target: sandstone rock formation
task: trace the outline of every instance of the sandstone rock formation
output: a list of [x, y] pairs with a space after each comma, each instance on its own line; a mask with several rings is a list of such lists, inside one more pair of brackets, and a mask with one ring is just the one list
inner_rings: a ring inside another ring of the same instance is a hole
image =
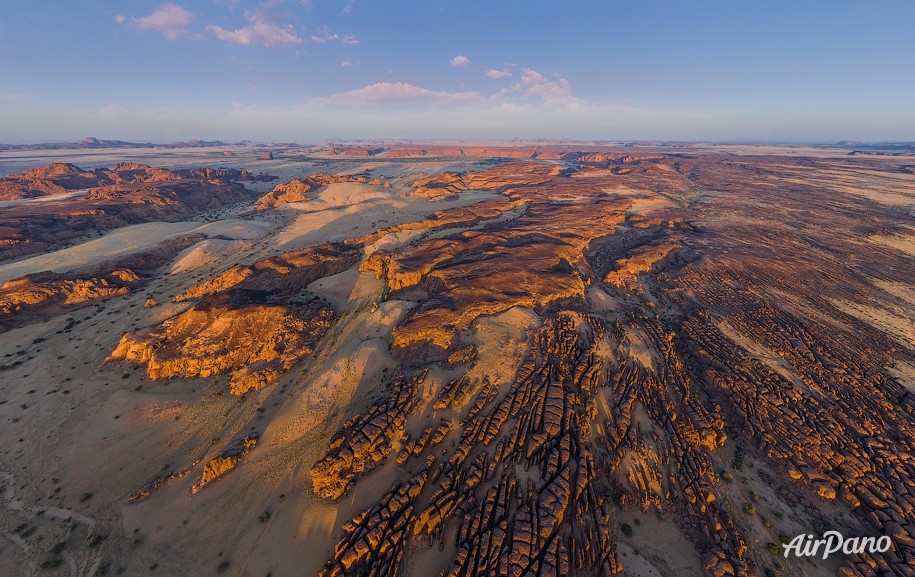
[[0, 207], [0, 261], [15, 258], [58, 247], [87, 234], [139, 223], [154, 221], [172, 222], [250, 198], [248, 191], [235, 180], [264, 179], [236, 169], [191, 169], [175, 171], [122, 162], [111, 169], [84, 171], [71, 164], [53, 164], [0, 179], [0, 200], [20, 200], [41, 196], [56, 195], [61, 197], [39, 203], [29, 202], [15, 203]]
[[210, 483], [221, 477], [234, 468], [242, 457], [257, 445], [258, 435], [254, 435], [246, 436], [235, 444], [231, 445], [214, 458], [207, 462], [204, 467], [202, 475], [199, 481], [192, 486], [192, 493], [196, 493]]
[[301, 202], [309, 200], [306, 194], [333, 183], [353, 181], [353, 177], [342, 175], [315, 174], [310, 176], [292, 180], [288, 183], [276, 185], [273, 190], [257, 200], [256, 207], [260, 210], [278, 207], [284, 204], [295, 202]]
[[311, 353], [312, 348], [327, 330], [334, 315], [332, 309], [313, 301], [307, 305], [285, 306], [249, 302], [251, 296], [243, 291], [232, 291], [213, 296], [159, 325], [125, 335], [108, 359], [145, 364], [147, 374], [151, 379], [207, 377], [231, 371], [230, 392], [239, 395], [253, 389], [259, 389], [275, 380], [298, 359]]

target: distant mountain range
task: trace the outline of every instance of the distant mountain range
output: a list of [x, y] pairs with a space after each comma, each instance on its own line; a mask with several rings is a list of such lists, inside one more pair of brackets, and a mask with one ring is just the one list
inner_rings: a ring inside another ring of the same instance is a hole
[[162, 144], [150, 143], [140, 143], [117, 140], [104, 140], [92, 137], [87, 137], [78, 142], [61, 142], [26, 144], [0, 144], [0, 151], [33, 150], [78, 149], [129, 148], [191, 148], [221, 146], [228, 146], [228, 144], [217, 140], [213, 141], [205, 141], [193, 139], [188, 141]]

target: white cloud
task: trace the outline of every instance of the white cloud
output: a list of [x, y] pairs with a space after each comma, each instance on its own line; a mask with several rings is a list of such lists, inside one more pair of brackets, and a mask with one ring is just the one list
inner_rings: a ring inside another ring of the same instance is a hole
[[343, 38], [343, 45], [356, 45], [360, 44], [360, 40], [352, 34], [346, 34]]
[[484, 76], [491, 79], [499, 79], [512, 76], [512, 73], [509, 71], [504, 69], [500, 70], [496, 69], [489, 69], [484, 72]]
[[349, 0], [346, 5], [341, 10], [341, 14], [344, 15], [350, 15], [352, 12], [354, 8], [355, 2], [355, 0]]
[[247, 26], [231, 31], [216, 25], [209, 25], [205, 28], [221, 40], [243, 45], [258, 44], [270, 47], [285, 44], [295, 44], [302, 43], [303, 39], [298, 36], [291, 25], [277, 25], [267, 20], [258, 12], [248, 18], [251, 23]]
[[357, 89], [314, 100], [310, 102], [322, 105], [343, 106], [347, 107], [380, 105], [391, 106], [426, 106], [433, 107], [445, 105], [466, 104], [482, 102], [483, 98], [478, 92], [458, 92], [436, 91], [401, 82], [380, 82]]
[[320, 44], [335, 41], [340, 39], [340, 35], [331, 33], [326, 25], [321, 25], [316, 28], [316, 34], [312, 35], [310, 39], [313, 43]]
[[123, 24], [126, 20], [126, 16], [122, 14], [120, 14], [115, 16], [115, 21], [119, 24]]
[[116, 104], [108, 104], [99, 111], [98, 116], [101, 121], [116, 121], [124, 118], [127, 112], [126, 109]]
[[568, 81], [558, 74], [553, 74], [552, 79], [544, 76], [538, 72], [529, 68], [525, 68], [519, 81], [510, 87], [502, 89], [491, 98], [495, 99], [516, 98], [540, 100], [547, 104], [554, 105], [566, 105], [575, 106], [585, 102], [573, 96]]
[[[141, 29], [151, 29], [156, 30], [163, 34], [168, 40], [174, 40], [180, 36], [187, 34], [190, 23], [193, 18], [192, 14], [178, 4], [171, 3], [161, 5], [158, 9], [149, 15], [144, 17], [131, 19], [134, 25]], [[116, 18], [119, 22], [123, 21]]]
[[341, 62], [340, 66], [345, 68], [349, 67], [353, 66], [352, 65], [349, 59], [345, 59]]
[[456, 55], [451, 61], [451, 65], [457, 67], [465, 67], [470, 63], [470, 59], [465, 55]]

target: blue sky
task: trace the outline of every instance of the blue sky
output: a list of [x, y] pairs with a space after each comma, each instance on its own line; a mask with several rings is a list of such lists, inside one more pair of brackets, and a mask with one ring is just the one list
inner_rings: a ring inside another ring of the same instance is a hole
[[96, 137], [160, 141], [187, 139], [258, 139], [309, 141], [331, 138], [374, 138], [497, 139], [555, 137], [595, 139], [748, 140], [753, 141], [915, 140], [915, 2], [905, 1], [597, 1], [592, 2], [345, 0], [197, 0], [116, 2], [81, 0], [8, 1], [0, 14], [0, 142], [25, 142]]

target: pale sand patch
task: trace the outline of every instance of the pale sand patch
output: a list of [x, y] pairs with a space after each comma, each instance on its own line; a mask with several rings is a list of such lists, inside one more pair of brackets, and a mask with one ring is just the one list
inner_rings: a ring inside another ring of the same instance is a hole
[[354, 182], [345, 182], [343, 183], [332, 183], [319, 192], [315, 199], [302, 203], [291, 203], [296, 205], [296, 209], [305, 212], [313, 212], [338, 207], [349, 206], [379, 199], [386, 199], [396, 195], [393, 188], [387, 189], [380, 186]]
[[211, 265], [215, 265], [234, 254], [251, 247], [251, 243], [243, 241], [215, 239], [206, 239], [180, 252], [176, 257], [169, 271], [172, 275]]
[[654, 372], [656, 371], [656, 353], [649, 345], [648, 340], [642, 331], [631, 327], [627, 327], [625, 341], [620, 345], [628, 351], [628, 356], [632, 358], [648, 370]]
[[915, 307], [915, 285], [902, 282], [891, 282], [878, 279], [870, 279], [873, 285]]
[[829, 299], [830, 303], [843, 312], [861, 320], [889, 335], [892, 339], [911, 350], [915, 350], [915, 315], [912, 310], [906, 310], [886, 303], [881, 307], [872, 306], [845, 300]]
[[211, 237], [221, 236], [233, 240], [257, 240], [266, 236], [273, 227], [270, 223], [260, 220], [227, 219], [206, 224], [202, 226], [196, 231]]
[[618, 310], [619, 306], [618, 301], [609, 295], [597, 285], [592, 285], [587, 291], [586, 295], [589, 305], [597, 311], [604, 312], [610, 312]]
[[888, 372], [897, 379], [898, 382], [915, 395], [915, 364], [907, 361], [896, 360], [894, 364], [887, 368]]
[[348, 399], [363, 381], [375, 380], [381, 369], [392, 364], [387, 353], [387, 343], [382, 339], [373, 339], [365, 342], [353, 343], [341, 348], [332, 361], [324, 364], [313, 379], [306, 384], [304, 392], [288, 402], [268, 425], [263, 436], [263, 443], [268, 446], [279, 446], [293, 441], [305, 435], [315, 426], [326, 421], [334, 405], [339, 406], [341, 399]]
[[622, 575], [625, 577], [663, 577], [657, 568], [628, 545], [623, 543], [616, 544], [618, 558], [623, 566], [623, 571]]
[[891, 235], [872, 235], [867, 237], [868, 241], [901, 251], [911, 256], [915, 256], [915, 229], [912, 234], [906, 235], [899, 234]]
[[[377, 296], [381, 281], [375, 277], [372, 272], [359, 271], [357, 266], [343, 272], [316, 280], [306, 287], [307, 291], [327, 298], [335, 306], [351, 311], [357, 304], [361, 304], [362, 308], [366, 308], [366, 303]], [[378, 305], [384, 307], [385, 303]]]
[[29, 198], [10, 200], [0, 201], [0, 207], [6, 207], [26, 204], [43, 203], [45, 202], [72, 199], [86, 195], [86, 190], [78, 190], [66, 193]]
[[350, 312], [338, 319], [324, 340], [326, 344], [315, 355], [314, 364], [300, 380], [301, 392], [290, 398], [268, 426], [264, 434], [264, 444], [279, 445], [295, 441], [321, 422], [327, 427], [329, 417], [335, 408], [347, 408], [356, 391], [376, 385], [380, 380], [381, 370], [394, 364], [388, 352], [391, 329], [414, 304], [393, 300], [373, 306], [382, 289], [381, 282], [369, 273], [360, 273], [357, 266], [348, 271], [316, 281], [307, 287], [308, 291], [326, 296], [336, 305]]
[[530, 332], [540, 326], [542, 320], [532, 309], [516, 306], [496, 315], [479, 317], [472, 324], [473, 335], [472, 339], [477, 348], [477, 360], [466, 374], [469, 379], [487, 378], [491, 383], [511, 383], [528, 348]]
[[[298, 250], [327, 242], [341, 241], [350, 238], [370, 233], [374, 230], [370, 225], [371, 221], [363, 214], [366, 206], [350, 206], [342, 209], [303, 213], [274, 237], [272, 245], [280, 251]], [[396, 212], [393, 207], [385, 206], [371, 211], [373, 218], [382, 213], [392, 215]], [[292, 210], [301, 202], [282, 206], [279, 210]]]
[[357, 328], [357, 335], [361, 338], [365, 340], [380, 338], [390, 334], [393, 328], [410, 310], [416, 306], [416, 303], [407, 301], [395, 300], [379, 303], [378, 307], [367, 314], [364, 324]]
[[[452, 200], [440, 202], [431, 202], [425, 198], [400, 195], [408, 189], [396, 187], [390, 189], [359, 183], [338, 183], [330, 185], [318, 193], [316, 198], [307, 202], [291, 203], [280, 206], [276, 210], [298, 214], [294, 220], [276, 235], [271, 244], [280, 251], [298, 250], [326, 242], [340, 241], [372, 233], [378, 229], [425, 219], [435, 211], [468, 206], [487, 200], [502, 198], [501, 195], [485, 192], [462, 193]], [[420, 232], [412, 232], [407, 235], [400, 234], [387, 240], [402, 242]]]
[[630, 525], [633, 529], [633, 537], [619, 536], [616, 542], [620, 559], [624, 569], [623, 575], [629, 575], [633, 577], [655, 577], [659, 574], [664, 575], [676, 575], [680, 577], [699, 577], [705, 574], [700, 557], [694, 547], [673, 522], [665, 519], [658, 519], [653, 513], [644, 513], [638, 510], [632, 510], [619, 513], [618, 522]]
[[122, 227], [97, 238], [72, 247], [32, 257], [16, 262], [0, 265], [0, 283], [25, 275], [43, 271], [64, 272], [77, 268], [96, 264], [140, 251], [162, 241], [190, 232], [199, 227], [198, 222], [178, 222], [174, 223], [154, 222]]
[[148, 311], [148, 316], [142, 321], [136, 322], [136, 327], [142, 326], [146, 326], [160, 323], [185, 311], [194, 304], [189, 301], [179, 303], [163, 302]]
[[159, 402], [143, 406], [137, 408], [137, 416], [142, 422], [153, 423], [175, 420], [187, 410], [187, 403], [176, 400]]

